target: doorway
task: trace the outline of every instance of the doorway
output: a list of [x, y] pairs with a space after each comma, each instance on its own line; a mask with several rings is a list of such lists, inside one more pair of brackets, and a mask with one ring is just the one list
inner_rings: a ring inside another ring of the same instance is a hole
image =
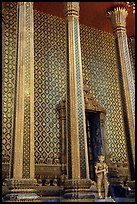
[[96, 180], [95, 171], [95, 165], [98, 159], [98, 157], [101, 153], [102, 143], [101, 133], [100, 124], [100, 112], [86, 112], [86, 127], [87, 137], [88, 155], [89, 169], [89, 173], [90, 179], [95, 181]]

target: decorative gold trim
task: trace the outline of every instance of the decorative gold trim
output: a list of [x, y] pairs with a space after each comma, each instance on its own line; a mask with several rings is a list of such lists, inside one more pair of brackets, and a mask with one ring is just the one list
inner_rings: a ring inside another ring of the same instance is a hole
[[73, 16], [78, 17], [79, 17], [79, 2], [65, 2], [65, 17]]
[[112, 9], [107, 11], [107, 17], [110, 18], [112, 23], [113, 29], [117, 29], [118, 27], [122, 27], [126, 29], [126, 18], [128, 14], [128, 12], [126, 8], [124, 7], [116, 7]]

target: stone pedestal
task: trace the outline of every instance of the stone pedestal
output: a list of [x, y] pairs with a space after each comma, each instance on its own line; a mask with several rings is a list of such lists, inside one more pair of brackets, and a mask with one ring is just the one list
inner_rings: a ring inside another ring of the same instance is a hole
[[133, 181], [127, 181], [127, 185], [126, 183], [127, 187], [127, 191], [126, 196], [128, 198], [135, 198], [135, 180]]
[[25, 192], [26, 193], [20, 193], [22, 192], [16, 193], [7, 194], [3, 199], [3, 201], [14, 202], [32, 202], [39, 201], [39, 198], [36, 193], [31, 193], [27, 191], [27, 188]]
[[7, 180], [6, 182], [8, 190], [8, 194], [3, 197], [4, 201], [15, 201], [13, 202], [18, 201], [16, 202], [23, 201], [25, 202], [30, 201], [34, 201], [38, 200], [39, 196], [36, 193], [35, 187], [36, 181], [32, 179], [9, 179], [11, 180]]
[[89, 200], [94, 202], [95, 196], [90, 187], [91, 187], [91, 180], [85, 179], [81, 179], [81, 180], [76, 179], [74, 180], [68, 180], [65, 182], [64, 197], [64, 201], [67, 202], [65, 201], [70, 202], [68, 201], [73, 202], [74, 200], [81, 201], [87, 201]]

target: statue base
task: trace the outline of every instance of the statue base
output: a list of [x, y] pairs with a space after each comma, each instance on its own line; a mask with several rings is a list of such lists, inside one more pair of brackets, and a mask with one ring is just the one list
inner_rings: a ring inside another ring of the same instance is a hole
[[6, 181], [6, 184], [8, 189], [8, 193], [3, 197], [3, 201], [9, 201], [14, 202], [12, 201], [16, 202], [21, 201], [27, 202], [28, 201], [33, 201], [38, 200], [39, 196], [36, 193], [35, 184], [36, 186], [36, 180], [34, 179], [10, 179]]

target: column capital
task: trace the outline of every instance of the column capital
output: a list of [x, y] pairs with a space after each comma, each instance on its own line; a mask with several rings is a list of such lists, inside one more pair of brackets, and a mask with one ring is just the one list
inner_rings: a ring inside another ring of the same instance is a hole
[[126, 8], [124, 7], [115, 7], [112, 9], [107, 11], [107, 17], [111, 20], [113, 29], [113, 31], [118, 28], [124, 29], [125, 32], [126, 28], [126, 18], [128, 14], [128, 12]]
[[66, 2], [64, 3], [65, 5], [65, 16], [74, 16], [78, 17], [79, 15], [79, 2]]
[[22, 2], [18, 2], [18, 5], [21, 6], [25, 6], [27, 4], [25, 3], [29, 4], [28, 3], [33, 6], [34, 2]]
[[18, 2], [18, 5], [21, 6], [25, 5], [27, 3], [25, 2]]

